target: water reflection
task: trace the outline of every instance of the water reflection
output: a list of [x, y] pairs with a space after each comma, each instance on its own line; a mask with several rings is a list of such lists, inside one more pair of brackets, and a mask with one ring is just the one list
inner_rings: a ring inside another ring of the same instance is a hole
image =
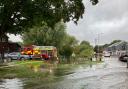
[[53, 66], [49, 65], [51, 66], [41, 65], [29, 65], [29, 68], [35, 72], [47, 72], [51, 74], [53, 74], [53, 70], [54, 70]]
[[[98, 67], [99, 67], [99, 66], [91, 64], [90, 65], [84, 64], [76, 66], [72, 65], [68, 66], [57, 67], [56, 65], [56, 69], [53, 65], [48, 64], [50, 65], [45, 66], [47, 65], [29, 65], [27, 66], [35, 72], [42, 72], [43, 75], [45, 72], [49, 72], [45, 74], [49, 75], [44, 79], [32, 79], [23, 81], [19, 79], [15, 78], [17, 79], [5, 79], [1, 81], [0, 82], [0, 89], [36, 89], [36, 87], [42, 87], [37, 89], [58, 89], [65, 88], [65, 86], [70, 87], [69, 89], [79, 89], [79, 88], [75, 86], [75, 88], [70, 85], [73, 85], [74, 83], [74, 81], [70, 81], [70, 79], [76, 79], [78, 77], [82, 76], [81, 73], [88, 70]], [[53, 84], [53, 86], [50, 85]], [[59, 82], [59, 86], [58, 84]]]
[[0, 81], [0, 89], [23, 89], [23, 83], [20, 79], [16, 78], [14, 79], [4, 79]]
[[35, 72], [41, 71], [39, 70], [40, 68], [40, 66], [38, 65], [28, 65], [29, 68]]

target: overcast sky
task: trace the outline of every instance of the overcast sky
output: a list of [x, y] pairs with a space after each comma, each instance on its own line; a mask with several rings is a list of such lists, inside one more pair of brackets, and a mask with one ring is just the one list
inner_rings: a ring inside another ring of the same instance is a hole
[[[83, 41], [81, 40], [86, 40], [90, 42], [94, 45], [95, 43], [95, 39], [97, 39], [99, 33], [99, 43], [97, 41], [97, 44], [102, 44], [108, 43], [112, 41], [113, 40], [117, 39], [124, 40], [128, 41], [128, 10], [128, 0], [100, 0], [98, 4], [96, 6], [92, 6], [90, 2], [87, 2], [90, 0], [84, 0], [85, 8], [85, 14], [83, 15], [83, 19], [81, 19], [78, 23], [78, 25], [75, 25], [73, 22], [67, 23], [67, 32], [72, 35], [76, 37], [78, 40]], [[10, 36], [10, 40], [16, 41], [20, 41], [22, 40], [18, 38], [20, 37], [16, 37], [12, 35]]]
[[[128, 41], [128, 8], [128, 0], [100, 0], [100, 2], [95, 6], [90, 5], [92, 4], [88, 2], [86, 2], [90, 0], [84, 0], [85, 6], [85, 13], [83, 17], [84, 17], [83, 19], [79, 21], [78, 25], [76, 27], [73, 23], [69, 23], [68, 26], [68, 33], [72, 34], [73, 35], [78, 39], [82, 41], [82, 40], [86, 40], [90, 42], [92, 43], [90, 44], [95, 44], [95, 39], [97, 39], [99, 33], [99, 39], [100, 37], [99, 44], [102, 44], [110, 42], [113, 40], [118, 39], [124, 40]], [[98, 45], [98, 42], [97, 43]]]

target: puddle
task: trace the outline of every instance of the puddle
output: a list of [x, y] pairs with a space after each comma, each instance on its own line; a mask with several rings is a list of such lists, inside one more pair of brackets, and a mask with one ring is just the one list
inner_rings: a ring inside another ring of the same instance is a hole
[[[90, 77], [90, 74], [88, 71], [92, 70], [94, 71], [99, 68], [100, 70], [100, 68], [104, 68], [104, 64], [97, 65], [96, 63], [96, 65], [92, 64], [83, 64], [79, 65], [69, 65], [71, 66], [67, 65], [61, 66], [57, 67], [59, 66], [54, 67], [53, 65], [43, 66], [45, 65], [29, 65], [29, 68], [35, 72], [41, 72], [43, 73], [48, 72], [48, 74], [46, 76], [46, 81], [44, 81], [44, 79], [39, 80], [37, 79], [31, 79], [23, 81], [20, 81], [22, 80], [15, 78], [17, 79], [5, 79], [0, 82], [0, 89], [60, 89], [62, 88], [67, 89], [71, 88], [69, 89], [80, 89], [80, 87], [85, 87], [89, 84], [84, 85], [85, 79], [83, 81], [82, 78], [87, 77], [87, 72]], [[94, 74], [92, 73], [91, 73], [92, 76]], [[91, 81], [89, 78], [88, 81]], [[92, 77], [93, 79], [95, 78], [93, 77]], [[75, 78], [75, 82], [74, 80]], [[59, 86], [58, 84], [59, 82]], [[75, 83], [75, 87], [74, 85]], [[80, 79], [82, 80], [79, 80]]]
[[21, 80], [17, 78], [13, 79], [4, 79], [0, 80], [0, 89], [24, 89], [23, 86], [24, 85], [22, 81], [23, 80]]

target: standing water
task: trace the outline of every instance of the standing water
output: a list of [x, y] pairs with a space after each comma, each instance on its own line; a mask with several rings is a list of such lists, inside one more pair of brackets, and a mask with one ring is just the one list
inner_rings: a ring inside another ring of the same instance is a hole
[[14, 79], [4, 79], [0, 80], [0, 89], [23, 89], [23, 83], [20, 79], [16, 78]]

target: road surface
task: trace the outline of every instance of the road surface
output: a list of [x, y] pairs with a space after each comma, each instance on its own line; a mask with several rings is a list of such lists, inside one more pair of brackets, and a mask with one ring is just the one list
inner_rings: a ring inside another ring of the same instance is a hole
[[101, 64], [94, 65], [87, 68], [82, 67], [82, 66], [77, 69], [73, 70], [76, 71], [72, 74], [66, 75], [64, 76], [64, 80], [59, 82], [50, 84], [50, 87], [49, 84], [48, 84], [44, 86], [43, 85], [39, 87], [38, 85], [38, 89], [128, 89], [128, 69], [126, 67], [126, 63], [122, 62], [121, 62], [116, 58], [104, 58], [104, 60], [105, 62]]
[[24, 83], [19, 79], [5, 79], [3, 83], [3, 81], [0, 81], [0, 89], [128, 89], [128, 69], [126, 67], [126, 63], [118, 61], [118, 59], [116, 58], [104, 58], [104, 62], [99, 64], [87, 66], [86, 67], [82, 65], [77, 68], [75, 68], [71, 74], [68, 74], [57, 78], [61, 78], [62, 79], [58, 81], [53, 83], [49, 83], [45, 84], [41, 83], [41, 85], [39, 85], [29, 88], [31, 87], [26, 88], [24, 87]]

